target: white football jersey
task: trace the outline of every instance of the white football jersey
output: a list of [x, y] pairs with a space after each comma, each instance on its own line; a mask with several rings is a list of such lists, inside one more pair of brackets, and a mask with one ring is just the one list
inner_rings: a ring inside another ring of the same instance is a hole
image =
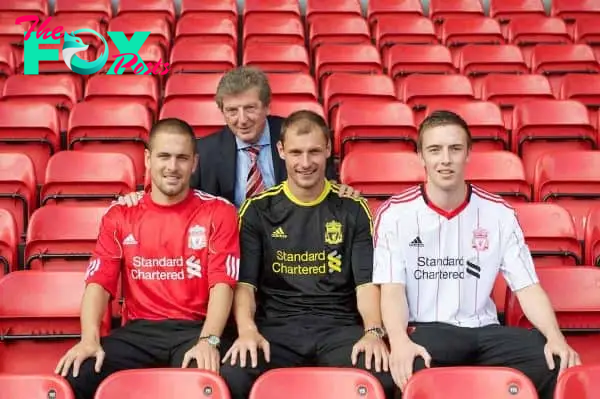
[[375, 284], [400, 283], [405, 284], [409, 309], [409, 322], [441, 322], [466, 327], [477, 327], [498, 323], [497, 310], [491, 297], [491, 293], [498, 273], [502, 273], [510, 289], [514, 291], [538, 283], [533, 261], [514, 211], [502, 198], [473, 185], [469, 185], [467, 196], [463, 204], [450, 213], [437, 207], [428, 200], [424, 187], [420, 185], [392, 197], [379, 208], [375, 220], [374, 243], [374, 266], [373, 279]]

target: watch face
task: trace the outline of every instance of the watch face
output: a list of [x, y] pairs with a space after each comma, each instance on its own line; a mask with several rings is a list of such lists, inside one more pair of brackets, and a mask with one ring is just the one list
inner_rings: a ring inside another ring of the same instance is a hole
[[209, 336], [207, 340], [210, 345], [215, 346], [219, 345], [220, 344], [220, 340], [219, 337], [212, 335], [210, 336]]

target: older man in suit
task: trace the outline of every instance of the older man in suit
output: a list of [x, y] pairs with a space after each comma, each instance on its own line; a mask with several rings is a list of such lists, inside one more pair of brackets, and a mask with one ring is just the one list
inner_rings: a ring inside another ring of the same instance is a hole
[[[230, 71], [224, 75], [219, 83], [215, 97], [217, 105], [224, 115], [226, 126], [220, 131], [197, 140], [197, 149], [199, 156], [199, 162], [191, 181], [192, 188], [225, 198], [239, 207], [245, 199], [284, 181], [287, 175], [284, 163], [277, 151], [276, 144], [279, 140], [283, 118], [270, 115], [271, 91], [267, 76], [259, 69], [243, 66]], [[143, 193], [130, 193], [118, 199], [121, 204], [135, 205]], [[354, 196], [359, 193], [347, 186], [341, 186], [340, 196]], [[332, 180], [336, 179], [333, 159], [329, 159], [327, 177]]]

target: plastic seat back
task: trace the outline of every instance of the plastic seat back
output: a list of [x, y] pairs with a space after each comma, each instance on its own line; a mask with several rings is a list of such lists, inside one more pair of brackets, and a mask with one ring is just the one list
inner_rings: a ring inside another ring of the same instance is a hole
[[8, 210], [2, 209], [0, 207], [0, 277], [9, 273], [12, 271], [17, 270], [18, 266], [17, 247], [19, 241], [19, 234], [17, 228], [16, 220]]
[[64, 378], [52, 375], [48, 371], [42, 374], [32, 375], [8, 374], [0, 374], [0, 398], [43, 398], [66, 399], [75, 399], [74, 395], [70, 386]]
[[0, 208], [10, 212], [16, 223], [18, 235], [24, 236], [31, 213], [37, 206], [37, 191], [35, 171], [32, 160], [27, 155], [18, 153], [7, 153], [0, 155]]

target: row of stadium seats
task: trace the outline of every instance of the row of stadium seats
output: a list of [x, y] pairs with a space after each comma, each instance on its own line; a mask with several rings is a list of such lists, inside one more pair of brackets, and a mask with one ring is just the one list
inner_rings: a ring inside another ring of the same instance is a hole
[[[80, 333], [79, 315], [84, 275], [84, 271], [51, 271], [27, 270], [12, 272], [0, 279], [0, 329], [3, 333], [0, 337], [0, 373], [14, 373], [25, 374], [46, 373], [54, 368], [60, 357], [77, 340]], [[600, 363], [600, 298], [597, 294], [597, 285], [600, 280], [600, 268], [589, 266], [545, 266], [537, 269], [541, 283], [548, 295], [556, 312], [560, 328], [564, 331], [568, 341], [581, 356], [584, 364]], [[514, 294], [506, 290], [505, 325], [531, 328]], [[103, 321], [102, 334], [107, 334], [110, 328], [110, 312], [106, 313]]]
[[[100, 220], [107, 206], [116, 195], [132, 192], [135, 188], [131, 161], [121, 154], [88, 153], [76, 151], [67, 151], [54, 156], [49, 169], [50, 178], [41, 190], [41, 203], [39, 207], [35, 188], [31, 179], [31, 165], [23, 154], [4, 155], [0, 164], [4, 167], [0, 181], [0, 260], [5, 272], [21, 269], [84, 269], [95, 244]], [[514, 170], [515, 166], [506, 154], [473, 153], [466, 176], [477, 185], [502, 194], [511, 201], [517, 212], [527, 241], [538, 265], [554, 264], [573, 265], [589, 264], [600, 265], [600, 208], [598, 204], [598, 186], [600, 179], [573, 181], [562, 172], [570, 161], [580, 160], [580, 165], [586, 163], [584, 153], [573, 153], [568, 161], [561, 153], [548, 158], [547, 165], [557, 178], [553, 179], [549, 172], [539, 191], [545, 194], [536, 202], [524, 202], [523, 182], [516, 179], [495, 179], [483, 169], [496, 161], [500, 170]], [[384, 154], [376, 154], [366, 162], [342, 167], [342, 180], [363, 192], [374, 211], [383, 198], [422, 181], [423, 173], [418, 159], [393, 152], [394, 158]], [[379, 181], [360, 179], [360, 170], [368, 170], [362, 176], [370, 177], [374, 174], [365, 164], [379, 171]], [[589, 171], [598, 174], [598, 152], [594, 152], [596, 162]], [[394, 161], [395, 169], [380, 168], [389, 160]], [[20, 256], [20, 244], [24, 244], [24, 255]], [[389, 180], [384, 181], [386, 171], [390, 174]], [[380, 162], [375, 158], [386, 158]]]
[[[462, 399], [468, 397], [484, 397], [488, 399], [501, 399], [513, 394], [522, 399], [537, 399], [538, 395], [532, 382], [522, 373], [514, 369], [494, 367], [444, 367], [423, 370], [412, 377], [403, 394], [403, 399], [434, 399], [440, 397], [435, 390], [444, 385], [444, 399]], [[365, 371], [349, 368], [325, 368], [304, 367], [273, 370], [261, 375], [253, 387], [248, 399], [275, 399], [281, 397], [281, 392], [286, 392], [287, 399], [303, 399], [309, 396], [316, 399], [363, 397], [373, 399], [384, 399], [385, 395], [378, 380]], [[180, 399], [195, 399], [206, 396], [216, 399], [230, 399], [229, 390], [224, 380], [216, 374], [201, 370], [153, 369], [119, 371], [105, 380], [99, 388], [94, 399], [111, 399], [125, 396], [129, 399], [144, 399], [150, 396], [176, 397]], [[45, 373], [30, 375], [0, 375], [0, 394], [10, 398], [35, 398], [50, 397], [52, 391], [57, 399], [74, 399], [71, 389], [64, 379]], [[584, 365], [571, 368], [559, 377], [555, 399], [592, 398], [600, 388], [600, 365]]]
[[[160, 15], [171, 21], [175, 20], [177, 15], [174, 0], [120, 0], [114, 13], [111, 4], [111, 0], [55, 0], [52, 8], [48, 0], [4, 0], [0, 6], [0, 12], [11, 16], [16, 15], [33, 14], [41, 16], [54, 15], [93, 15], [102, 18], [129, 14]], [[207, 15], [219, 18], [236, 18], [240, 13], [243, 18], [252, 14], [280, 14], [301, 15], [298, 0], [246, 0], [239, 13], [236, 0], [180, 0], [180, 15]], [[546, 15], [542, 0], [489, 0], [488, 16], [504, 21], [508, 20], [515, 16], [530, 15]], [[396, 15], [425, 15], [422, 0], [372, 0], [367, 3], [366, 16], [370, 23], [383, 16]], [[429, 0], [427, 14], [431, 19], [440, 20], [449, 17], [464, 15], [486, 15], [482, 0], [459, 0], [450, 2], [445, 0]], [[593, 1], [583, 0], [552, 0], [549, 16], [561, 17], [568, 22], [600, 14], [600, 5]], [[359, 0], [338, 0], [332, 1], [306, 0], [304, 14], [309, 21], [318, 14], [339, 15], [363, 15]]]

